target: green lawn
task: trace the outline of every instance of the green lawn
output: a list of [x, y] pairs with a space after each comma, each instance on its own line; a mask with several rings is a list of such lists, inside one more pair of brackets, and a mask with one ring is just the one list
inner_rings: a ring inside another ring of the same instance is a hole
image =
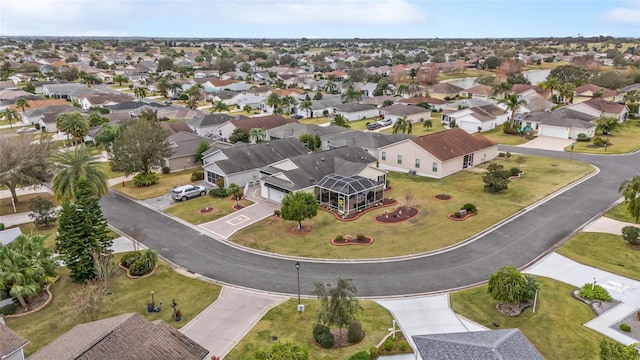
[[138, 187], [134, 186], [132, 180], [125, 182], [125, 186], [117, 185], [111, 187], [111, 190], [117, 191], [138, 200], [148, 199], [151, 198], [166, 194], [172, 189], [177, 186], [185, 185], [190, 183], [191, 175], [195, 169], [194, 169], [166, 174], [159, 174], [160, 180], [158, 183], [147, 187]]
[[[490, 194], [483, 191], [482, 175], [466, 170], [440, 180], [416, 176], [410, 177], [402, 173], [389, 173], [392, 190], [384, 195], [398, 200], [404, 205], [406, 193], [413, 194], [412, 205], [420, 209], [423, 213], [413, 221], [397, 224], [381, 224], [373, 221], [374, 217], [384, 212], [381, 208], [365, 214], [355, 221], [343, 222], [336, 220], [333, 215], [321, 209], [315, 218], [303, 221], [303, 225], [312, 226], [312, 231], [307, 234], [293, 234], [290, 230], [296, 223], [273, 218], [266, 219], [240, 231], [231, 237], [231, 241], [241, 245], [265, 251], [295, 256], [322, 258], [376, 258], [421, 253], [442, 248], [462, 241], [555, 191], [593, 171], [591, 165], [565, 160], [529, 156], [520, 167], [526, 174], [521, 178], [512, 181], [507, 191], [501, 194]], [[331, 246], [329, 241], [337, 235], [360, 234], [374, 237], [374, 243], [370, 246]], [[447, 215], [454, 213], [465, 203], [474, 203], [480, 214], [461, 222], [454, 222], [447, 219]], [[454, 197], [449, 201], [434, 200], [433, 195], [446, 192]], [[499, 160], [507, 169], [516, 165], [513, 160]]]
[[[412, 131], [411, 135], [416, 136], [420, 136], [428, 134], [434, 133], [445, 130], [445, 129], [441, 122], [441, 118], [440, 113], [433, 112], [431, 117], [432, 123], [432, 128], [428, 129], [424, 127], [424, 123], [420, 122], [414, 123], [412, 125]], [[380, 131], [380, 132], [390, 134], [393, 132], [393, 127], [389, 127]]]
[[604, 216], [610, 218], [620, 221], [632, 223], [636, 223], [632, 217], [629, 213], [627, 209], [627, 205], [624, 203], [622, 203], [617, 205], [607, 212]]
[[[214, 284], [186, 277], [175, 272], [165, 263], [160, 261], [159, 266], [155, 273], [147, 278], [139, 279], [129, 279], [119, 267], [116, 271], [117, 275], [112, 281], [111, 289], [112, 294], [105, 296], [102, 312], [98, 318], [102, 319], [131, 312], [136, 312], [151, 321], [162, 319], [176, 328], [181, 328], [217, 299], [221, 288]], [[7, 325], [30, 342], [25, 349], [25, 356], [30, 355], [51, 341], [81, 322], [73, 317], [73, 310], [67, 308], [68, 304], [73, 304], [74, 300], [71, 295], [79, 285], [69, 278], [67, 268], [59, 269], [60, 280], [52, 286], [53, 300], [47, 307], [36, 313], [19, 318], [5, 318]], [[159, 313], [147, 314], [145, 305], [150, 299], [150, 291], [155, 291], [155, 302], [163, 301], [163, 310]], [[172, 310], [169, 305], [174, 297], [183, 313], [183, 320], [179, 322], [172, 321]], [[116, 258], [117, 262], [122, 254], [118, 254]]]
[[297, 299], [291, 299], [270, 310], [233, 349], [225, 358], [229, 360], [239, 360], [250, 359], [254, 350], [272, 345], [271, 336], [278, 336], [278, 340], [282, 342], [293, 341], [303, 344], [309, 351], [309, 359], [320, 360], [347, 359], [358, 351], [369, 351], [369, 347], [375, 347], [387, 333], [387, 329], [391, 326], [393, 317], [386, 309], [372, 301], [359, 301], [364, 310], [359, 317], [359, 319], [365, 332], [365, 337], [361, 343], [341, 349], [322, 349], [314, 344], [312, 330], [316, 320], [317, 312], [319, 308], [319, 300], [313, 300], [303, 299], [302, 303], [305, 305], [305, 313], [300, 317], [296, 310]]
[[[231, 201], [227, 198], [221, 198], [209, 196], [202, 196], [183, 202], [177, 203], [163, 211], [167, 213], [193, 224], [200, 224], [218, 219], [233, 212], [233, 207], [236, 203], [235, 201]], [[200, 213], [200, 210], [208, 207], [212, 207], [216, 210], [205, 214]], [[246, 207], [254, 202], [245, 199], [240, 201], [240, 205]]]
[[557, 251], [560, 254], [586, 265], [638, 280], [640, 280], [640, 251], [631, 249], [620, 235], [601, 233], [583, 232], [578, 234], [560, 247]]
[[119, 177], [124, 176], [124, 173], [120, 172], [116, 172], [111, 170], [111, 162], [102, 162], [98, 164], [98, 168], [106, 175], [108, 179], [116, 178]]
[[497, 321], [502, 329], [519, 328], [547, 360], [582, 359], [598, 359], [599, 348], [598, 344], [604, 336], [582, 325], [594, 317], [593, 313], [587, 305], [574, 299], [570, 294], [574, 287], [548, 278], [536, 277], [540, 286], [540, 291], [537, 303], [536, 314], [532, 314], [531, 307], [518, 317], [510, 317], [500, 314], [496, 309], [497, 302], [487, 294], [486, 285], [457, 292], [451, 294], [451, 307], [457, 313], [488, 328], [493, 328], [492, 323]]
[[36, 226], [32, 223], [28, 223], [19, 225], [20, 229], [21, 229], [22, 233], [30, 236], [41, 235], [45, 237], [44, 242], [44, 246], [52, 249], [55, 248], [56, 236], [57, 230], [57, 226], [54, 224], [49, 227], [45, 228], [40, 228]]
[[[611, 145], [607, 147], [605, 152], [605, 147], [595, 148], [588, 148], [587, 145], [592, 145], [592, 142], [575, 142], [574, 152], [602, 154], [615, 154], [628, 153], [640, 149], [640, 120], [628, 120], [620, 125], [617, 129], [613, 131], [613, 135], [609, 136], [609, 141]], [[598, 136], [606, 140], [607, 136], [597, 133]], [[571, 151], [570, 146], [567, 146], [564, 151]]]
[[481, 135], [489, 139], [494, 142], [499, 144], [510, 145], [519, 145], [528, 142], [528, 140], [521, 136], [515, 135], [503, 134], [503, 125], [498, 125], [495, 129], [481, 133]]
[[41, 192], [43, 193], [26, 194], [18, 196], [18, 203], [14, 205], [16, 205], [16, 210], [15, 213], [12, 204], [12, 197], [4, 198], [0, 199], [0, 216], [9, 215], [16, 213], [30, 212], [30, 201], [35, 198], [39, 196], [46, 198], [54, 202], [54, 204], [59, 205], [53, 200], [53, 195], [48, 192]]
[[312, 118], [307, 118], [298, 120], [299, 123], [306, 124], [321, 124], [326, 123], [331, 121], [332, 120], [328, 117], [316, 117]]

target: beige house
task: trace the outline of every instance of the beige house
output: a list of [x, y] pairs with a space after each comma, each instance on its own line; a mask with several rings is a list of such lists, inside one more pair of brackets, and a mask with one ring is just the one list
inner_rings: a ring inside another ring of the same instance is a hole
[[586, 84], [575, 88], [575, 94], [573, 100], [574, 104], [586, 101], [590, 99], [597, 98], [601, 98], [608, 101], [615, 101], [617, 96], [617, 92], [609, 89], [592, 84]]
[[440, 179], [457, 172], [494, 159], [497, 155], [497, 144], [480, 135], [472, 135], [459, 128], [454, 128], [448, 130], [418, 137], [412, 138], [380, 148], [379, 153], [379, 168], [385, 170], [415, 173], [416, 175]]
[[394, 123], [398, 119], [406, 116], [407, 120], [413, 123], [420, 122], [431, 119], [431, 110], [423, 108], [419, 106], [411, 105], [394, 104], [380, 109], [380, 114], [383, 115], [385, 119], [391, 119]]

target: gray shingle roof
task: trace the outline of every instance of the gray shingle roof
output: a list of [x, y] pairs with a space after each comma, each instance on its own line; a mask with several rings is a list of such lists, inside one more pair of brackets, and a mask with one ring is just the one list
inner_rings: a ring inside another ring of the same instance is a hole
[[117, 104], [104, 106], [104, 107], [114, 111], [121, 110], [129, 110], [134, 109], [145, 106], [150, 106], [158, 108], [162, 108], [169, 107], [166, 105], [153, 102], [135, 101], [130, 101], [128, 102], [122, 102]]
[[230, 120], [234, 119], [234, 117], [228, 114], [224, 113], [212, 113], [200, 118], [195, 118], [188, 121], [188, 124], [194, 128], [199, 127], [203, 127], [215, 125], [220, 125]]
[[305, 134], [309, 134], [321, 136], [345, 132], [345, 131], [349, 131], [342, 127], [334, 125], [324, 126], [320, 126], [312, 124], [302, 124], [297, 122], [295, 123], [290, 123], [273, 128], [268, 130], [267, 133], [272, 136], [280, 139], [293, 137], [298, 138]]
[[395, 115], [400, 116], [405, 116], [423, 113], [430, 113], [431, 111], [427, 109], [417, 106], [411, 105], [395, 104], [390, 106], [382, 108], [381, 111], [387, 114]]
[[376, 132], [364, 132], [362, 131], [353, 130], [322, 136], [320, 137], [333, 147], [352, 145], [359, 146], [363, 148], [376, 149], [385, 146], [407, 139], [411, 138], [414, 136], [403, 134], [388, 134]]
[[375, 109], [375, 107], [370, 105], [357, 103], [344, 103], [346, 104], [342, 104], [334, 106], [335, 109], [339, 111], [350, 113], [351, 112], [356, 112], [370, 110]]
[[591, 122], [596, 118], [584, 113], [566, 108], [562, 108], [551, 112], [545, 112], [534, 115], [528, 120], [548, 125], [555, 126], [568, 127], [591, 128], [597, 126]]
[[506, 329], [502, 330], [483, 331], [425, 335], [418, 335], [412, 337], [418, 351], [423, 359], [446, 360], [472, 359], [477, 360], [545, 360], [542, 356], [521, 332], [517, 329]]
[[181, 131], [167, 137], [172, 149], [172, 154], [170, 158], [177, 158], [187, 156], [191, 156], [195, 155], [197, 148], [201, 141], [205, 141], [210, 144], [214, 142], [213, 140], [202, 137], [196, 134], [189, 132]]

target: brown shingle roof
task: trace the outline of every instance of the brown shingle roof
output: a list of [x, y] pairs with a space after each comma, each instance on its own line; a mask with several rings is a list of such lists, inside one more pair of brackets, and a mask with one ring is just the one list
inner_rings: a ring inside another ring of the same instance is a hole
[[160, 126], [167, 132], [171, 135], [178, 133], [182, 131], [183, 132], [192, 133], [193, 131], [192, 130], [186, 122], [160, 122]]
[[442, 83], [440, 83], [434, 86], [432, 92], [433, 93], [441, 94], [454, 95], [464, 90], [463, 88], [453, 84], [446, 82]]
[[445, 100], [437, 99], [438, 98], [420, 97], [411, 97], [413, 98], [402, 99], [397, 101], [398, 103], [409, 104], [414, 104], [427, 103], [433, 105], [439, 105], [447, 103]]
[[466, 89], [466, 92], [471, 93], [469, 94], [485, 95], [489, 96], [492, 95], [492, 88], [489, 86], [481, 84], [478, 84], [470, 88]]
[[208, 351], [197, 343], [162, 321], [150, 322], [136, 313], [130, 313], [106, 319], [78, 325], [53, 341], [30, 357], [31, 360], [52, 359], [85, 359], [98, 360], [125, 359], [148, 360], [164, 359], [201, 360], [207, 355]]
[[20, 348], [28, 344], [28, 341], [23, 338], [11, 329], [2, 323], [0, 323], [0, 358], [4, 358], [5, 356], [10, 354], [14, 352]]
[[253, 128], [260, 128], [266, 130], [289, 123], [296, 122], [298, 121], [291, 119], [287, 119], [280, 115], [268, 115], [270, 116], [255, 117], [243, 119], [235, 119], [229, 121], [237, 128], [241, 128], [249, 130]]
[[[25, 107], [25, 111], [30, 111], [50, 106], [57, 105], [65, 105], [70, 104], [66, 100], [62, 99], [47, 99], [45, 100], [29, 100], [28, 103], [29, 107]], [[22, 108], [15, 105], [9, 105], [9, 109], [10, 108], [22, 111]]]
[[613, 102], [605, 100], [601, 98], [594, 98], [583, 102], [585, 104], [597, 110], [605, 113], [618, 114], [622, 113], [626, 105]]
[[496, 145], [492, 141], [481, 135], [472, 135], [459, 128], [455, 128], [447, 130], [410, 139], [414, 143], [428, 152], [441, 161], [445, 161]]
[[410, 105], [395, 104], [381, 109], [385, 114], [389, 114], [399, 116], [405, 116], [423, 113], [431, 111], [421, 107]]

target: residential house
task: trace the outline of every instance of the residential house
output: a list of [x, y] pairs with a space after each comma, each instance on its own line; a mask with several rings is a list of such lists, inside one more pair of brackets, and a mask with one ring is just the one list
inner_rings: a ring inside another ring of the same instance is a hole
[[379, 168], [385, 170], [407, 172], [421, 176], [441, 179], [464, 169], [470, 168], [478, 164], [493, 160], [497, 155], [497, 144], [480, 135], [472, 135], [459, 128], [454, 128], [448, 130], [411, 138], [383, 147], [379, 149]]
[[34, 113], [33, 116], [30, 116], [33, 111], [51, 106], [61, 106], [70, 104], [66, 100], [62, 99], [44, 99], [40, 98], [37, 100], [28, 100], [27, 103], [29, 106], [25, 106], [25, 112], [23, 113], [21, 107], [16, 106], [14, 101], [14, 104], [7, 107], [18, 111], [21, 116], [22, 120], [25, 125], [32, 125], [38, 122], [38, 120], [41, 114], [39, 113]]
[[533, 129], [537, 126], [539, 136], [544, 136], [567, 139], [573, 139], [577, 138], [578, 134], [583, 133], [589, 137], [594, 137], [596, 126], [593, 122], [597, 117], [565, 107], [551, 112], [534, 113], [530, 118], [525, 118], [524, 122]]
[[103, 107], [107, 105], [112, 105], [117, 104], [123, 102], [129, 102], [134, 100], [133, 96], [123, 93], [99, 92], [101, 93], [95, 93], [85, 94], [79, 97], [78, 103], [80, 104], [82, 108], [87, 110], [93, 107], [99, 106]]
[[519, 329], [500, 329], [502, 330], [479, 331], [422, 335], [411, 336], [416, 349], [422, 359], [444, 360], [451, 359], [498, 360], [544, 360], [544, 358]]
[[455, 121], [456, 126], [470, 133], [488, 131], [493, 129], [507, 121], [508, 121], [509, 113], [498, 106], [493, 104], [477, 107], [467, 108], [447, 114], [448, 121], [447, 125], [451, 125], [451, 121]]
[[238, 93], [234, 91], [226, 90], [220, 90], [220, 91], [208, 95], [208, 101], [212, 102], [212, 103], [220, 101], [228, 106], [235, 105], [237, 104], [237, 99], [238, 99], [246, 95], [244, 94]]
[[380, 96], [368, 97], [364, 98], [360, 101], [359, 102], [360, 104], [364, 104], [376, 106], [377, 108], [381, 108], [386, 103], [384, 102], [390, 101], [393, 103], [398, 102], [400, 98], [388, 95], [382, 95]]
[[242, 186], [246, 185], [250, 181], [257, 181], [259, 178], [259, 169], [284, 159], [306, 154], [309, 150], [297, 139], [291, 138], [252, 144], [247, 144], [237, 145], [224, 149], [211, 149], [203, 154], [203, 168], [205, 172], [205, 182], [212, 185], [216, 185], [219, 178], [223, 179], [225, 188], [232, 183]]
[[[18, 236], [22, 235], [22, 231], [19, 227], [15, 227], [15, 228], [6, 229], [4, 230], [0, 230], [0, 245], [5, 246], [16, 239]], [[0, 359], [2, 359], [1, 355]]]
[[586, 85], [579, 86], [575, 88], [575, 94], [573, 100], [573, 104], [578, 103], [594, 98], [601, 98], [610, 101], [615, 101], [618, 94], [617, 92], [609, 89], [592, 84], [584, 84]]
[[130, 313], [77, 325], [32, 355], [29, 359], [34, 360], [47, 360], [51, 359], [64, 360], [84, 360], [135, 359], [164, 359], [203, 360], [209, 351], [191, 339], [162, 320], [149, 321], [137, 313]]
[[63, 83], [61, 84], [46, 84], [42, 86], [42, 93], [46, 96], [52, 98], [69, 99], [74, 96], [79, 94], [92, 92], [88, 87], [83, 84], [77, 83]]
[[190, 126], [184, 121], [168, 122], [164, 121], [159, 123], [162, 129], [166, 131], [169, 135], [173, 135], [178, 133], [181, 132], [194, 133]]
[[24, 360], [25, 358], [23, 349], [29, 342], [7, 326], [5, 325], [4, 320], [0, 317], [0, 359], [5, 360]]
[[411, 138], [413, 136], [399, 133], [397, 134], [389, 134], [377, 132], [370, 132], [351, 130], [338, 132], [321, 136], [322, 147], [323, 151], [346, 146], [357, 146], [363, 149], [370, 154], [379, 159], [379, 149], [398, 142]]
[[281, 160], [260, 169], [261, 196], [275, 202], [280, 203], [286, 194], [301, 191], [313, 194], [321, 205], [345, 216], [353, 214], [379, 204], [384, 198], [384, 191], [386, 179], [386, 172], [376, 168], [376, 158], [359, 147], [349, 146], [321, 152], [301, 155]]
[[[526, 104], [520, 107], [520, 112], [524, 113], [544, 111], [548, 111], [556, 105], [548, 100], [550, 96], [550, 92], [542, 89], [534, 85], [514, 84], [512, 88], [512, 92], [517, 94], [519, 99], [525, 100]], [[506, 107], [502, 104], [499, 105], [506, 109]]]
[[303, 124], [296, 122], [292, 122], [266, 130], [266, 140], [271, 141], [286, 138], [299, 138], [303, 135], [307, 134], [316, 135], [320, 137], [333, 134], [352, 131], [343, 127], [334, 125], [323, 126], [312, 124]]
[[259, 94], [252, 94], [246, 93], [248, 94], [240, 94], [234, 98], [235, 104], [240, 109], [244, 109], [247, 105], [253, 109], [265, 110], [265, 99], [267, 98]]
[[79, 112], [83, 114], [87, 114], [87, 111], [76, 107], [65, 104], [61, 105], [53, 105], [30, 111], [22, 115], [24, 124], [39, 124], [39, 125], [43, 132], [57, 132], [56, 120], [59, 115], [74, 112]]
[[293, 119], [288, 119], [280, 115], [267, 115], [269, 116], [247, 117], [240, 119], [231, 119], [217, 127], [216, 132], [224, 141], [227, 141], [235, 129], [240, 128], [250, 131], [252, 129], [257, 128], [265, 130], [265, 131], [288, 123], [297, 122]]
[[324, 113], [330, 114], [334, 112], [334, 108], [343, 104], [339, 95], [324, 95], [321, 100], [311, 100], [311, 107], [309, 110], [303, 109], [300, 105], [297, 110], [297, 114], [306, 118], [320, 117], [324, 116]]
[[216, 130], [219, 126], [234, 118], [234, 117], [226, 113], [211, 113], [202, 117], [194, 118], [186, 122], [197, 135], [206, 136], [209, 134], [214, 134], [220, 136]]
[[480, 84], [476, 85], [463, 91], [467, 93], [467, 97], [478, 99], [487, 100], [492, 96], [493, 91], [491, 87], [486, 85]]
[[597, 117], [602, 117], [604, 116], [617, 118], [619, 122], [627, 121], [629, 114], [629, 110], [626, 105], [611, 101], [608, 101], [602, 98], [593, 98], [588, 100], [578, 103], [568, 105], [565, 107], [576, 111], [582, 112], [589, 115]]
[[430, 92], [431, 97], [445, 100], [454, 98], [461, 93], [464, 93], [465, 91], [462, 87], [446, 82], [441, 82], [443, 83], [436, 84]]
[[426, 120], [431, 119], [431, 110], [422, 107], [411, 105], [394, 104], [390, 106], [379, 109], [381, 117], [382, 115], [386, 119], [391, 119], [395, 123], [396, 120], [400, 118], [405, 117], [412, 123], [419, 122]]
[[345, 117], [348, 121], [353, 121], [360, 120], [368, 118], [378, 117], [379, 113], [377, 107], [369, 105], [357, 103], [343, 103], [345, 104], [340, 104], [333, 107], [335, 115], [341, 115]]
[[181, 131], [170, 135], [168, 139], [172, 152], [171, 156], [164, 159], [164, 165], [169, 167], [172, 172], [189, 169], [197, 167], [201, 167], [201, 163], [195, 160], [196, 151], [200, 143], [204, 141], [210, 145], [216, 143], [216, 146], [209, 148], [212, 149], [218, 149], [230, 147], [230, 144], [219, 142], [200, 136], [191, 132]]
[[424, 103], [428, 104], [432, 110], [441, 111], [443, 110], [443, 107], [448, 103], [444, 100], [430, 97], [418, 96], [404, 99], [400, 99], [396, 101], [398, 104], [409, 105], [416, 105]]
[[104, 107], [110, 110], [111, 113], [125, 113], [131, 116], [136, 116], [131, 114], [137, 109], [142, 108], [149, 108], [153, 110], [157, 110], [164, 109], [169, 107], [168, 105], [155, 102], [151, 101], [142, 101], [136, 100], [134, 101], [123, 102], [119, 103], [110, 105], [105, 105]]
[[107, 84], [113, 84], [114, 82], [114, 76], [115, 75], [104, 72], [98, 72], [95, 76], [100, 79], [102, 83]]
[[355, 83], [354, 85], [354, 89], [360, 91], [363, 97], [373, 97], [374, 93], [377, 88], [377, 83]]

